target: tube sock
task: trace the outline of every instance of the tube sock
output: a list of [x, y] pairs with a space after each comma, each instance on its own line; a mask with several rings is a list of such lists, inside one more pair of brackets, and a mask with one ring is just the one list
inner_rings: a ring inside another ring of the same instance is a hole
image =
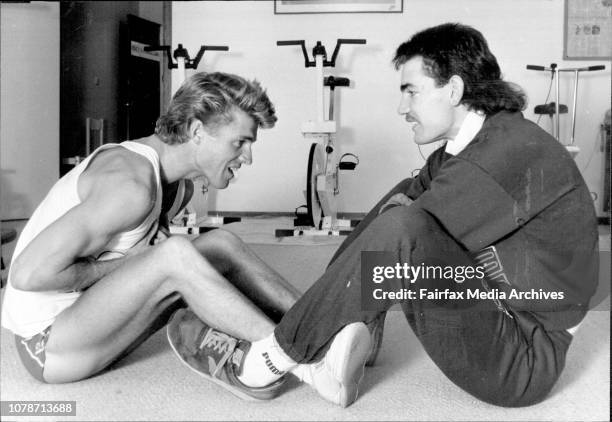
[[298, 364], [288, 357], [276, 341], [273, 333], [266, 338], [253, 342], [250, 349], [245, 358], [242, 370], [242, 374], [238, 376], [238, 379], [247, 386], [256, 387], [262, 387], [270, 384], [282, 377], [286, 372], [296, 367]]

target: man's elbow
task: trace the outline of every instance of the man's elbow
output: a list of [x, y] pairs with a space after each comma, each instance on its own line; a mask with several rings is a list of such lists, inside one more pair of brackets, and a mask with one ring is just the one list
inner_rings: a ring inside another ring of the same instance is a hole
[[45, 281], [47, 277], [44, 272], [39, 270], [36, 265], [32, 265], [31, 263], [24, 262], [18, 258], [11, 264], [11, 274], [10, 281], [13, 287], [19, 290], [30, 291], [38, 291], [45, 290]]

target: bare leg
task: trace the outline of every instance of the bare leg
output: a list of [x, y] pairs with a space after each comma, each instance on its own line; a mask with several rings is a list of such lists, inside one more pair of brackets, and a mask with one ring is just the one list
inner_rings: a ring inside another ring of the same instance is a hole
[[225, 230], [219, 229], [207, 233], [195, 239], [193, 243], [197, 250], [227, 279], [275, 321], [279, 321], [282, 316], [293, 306], [301, 294], [294, 286], [290, 284], [280, 275], [257, 256], [239, 237]]
[[274, 323], [242, 293], [225, 279], [202, 255], [189, 240], [179, 237], [172, 237], [134, 257], [88, 289], [72, 306], [61, 313], [53, 324], [47, 345], [44, 378], [49, 382], [69, 382], [85, 378], [99, 372], [135, 342], [151, 325], [162, 312], [182, 297], [198, 316], [209, 324], [234, 336], [252, 341], [267, 337], [274, 330]]

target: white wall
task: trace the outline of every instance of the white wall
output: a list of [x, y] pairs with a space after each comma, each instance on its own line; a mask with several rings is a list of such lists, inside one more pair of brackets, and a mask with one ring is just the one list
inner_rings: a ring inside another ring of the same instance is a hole
[[[553, 61], [564, 67], [606, 64], [606, 71], [581, 75], [576, 140], [581, 151], [576, 160], [591, 190], [601, 196], [603, 181], [599, 128], [605, 112], [610, 106], [610, 62], [563, 62], [563, 0], [406, 0], [403, 14], [344, 14], [274, 15], [272, 1], [252, 2], [173, 2], [173, 46], [182, 43], [193, 56], [201, 44], [229, 45], [231, 52], [207, 52], [197, 71], [226, 71], [261, 80], [276, 106], [279, 121], [274, 129], [261, 131], [254, 149], [254, 165], [241, 171], [237, 180], [227, 189], [213, 195], [210, 208], [222, 211], [291, 211], [305, 202], [302, 193], [305, 186], [307, 156], [310, 142], [303, 139], [300, 128], [302, 122], [313, 118], [314, 98], [314, 69], [305, 67], [299, 47], [276, 47], [276, 40], [305, 39], [310, 53], [315, 41], [321, 40], [330, 54], [337, 38], [367, 38], [367, 46], [344, 46], [333, 74], [350, 77], [355, 83], [350, 89], [340, 89], [340, 150], [356, 153], [362, 160], [356, 171], [342, 174], [339, 210], [347, 212], [365, 212], [372, 206], [381, 194], [424, 164], [407, 125], [396, 113], [399, 97], [399, 76], [391, 64], [395, 48], [418, 30], [448, 21], [460, 22], [471, 25], [483, 32], [499, 62], [506, 79], [521, 84], [531, 99], [525, 116], [534, 120], [533, 107], [545, 101], [549, 79], [546, 73], [525, 70], [526, 64], [550, 65]], [[561, 102], [570, 105], [571, 78], [564, 74], [562, 80]], [[562, 117], [565, 134], [569, 129], [569, 114]], [[434, 150], [433, 145], [422, 148], [425, 157]], [[548, 129], [550, 125], [546, 115], [540, 123]], [[178, 77], [173, 73], [173, 90], [177, 88]]]
[[0, 116], [0, 218], [5, 219], [28, 218], [59, 176], [59, 52], [60, 44], [59, 21], [59, 3], [43, 2], [17, 3], [1, 3], [1, 42], [0, 79], [1, 93]]

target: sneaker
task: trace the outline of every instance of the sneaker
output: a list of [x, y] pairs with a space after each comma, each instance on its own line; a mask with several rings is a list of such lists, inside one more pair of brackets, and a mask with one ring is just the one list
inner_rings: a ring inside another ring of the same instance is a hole
[[366, 325], [370, 331], [372, 340], [372, 347], [368, 358], [366, 362], [366, 366], [374, 366], [382, 344], [386, 312], [382, 312], [375, 320]]
[[335, 404], [346, 407], [353, 403], [357, 398], [359, 384], [364, 375], [365, 364], [371, 349], [371, 338], [369, 330], [363, 322], [357, 322], [346, 326], [336, 334], [327, 353], [321, 361], [315, 363], [299, 365], [292, 373], [305, 382], [312, 386], [322, 397]]
[[277, 396], [285, 382], [285, 376], [265, 387], [250, 387], [242, 383], [237, 377], [241, 374], [244, 358], [250, 348], [250, 342], [243, 340], [239, 340], [212, 328], [202, 321], [191, 311], [187, 309], [179, 309], [172, 316], [167, 326], [167, 336], [171, 347], [182, 362], [195, 372], [243, 399], [248, 400], [268, 400]]

